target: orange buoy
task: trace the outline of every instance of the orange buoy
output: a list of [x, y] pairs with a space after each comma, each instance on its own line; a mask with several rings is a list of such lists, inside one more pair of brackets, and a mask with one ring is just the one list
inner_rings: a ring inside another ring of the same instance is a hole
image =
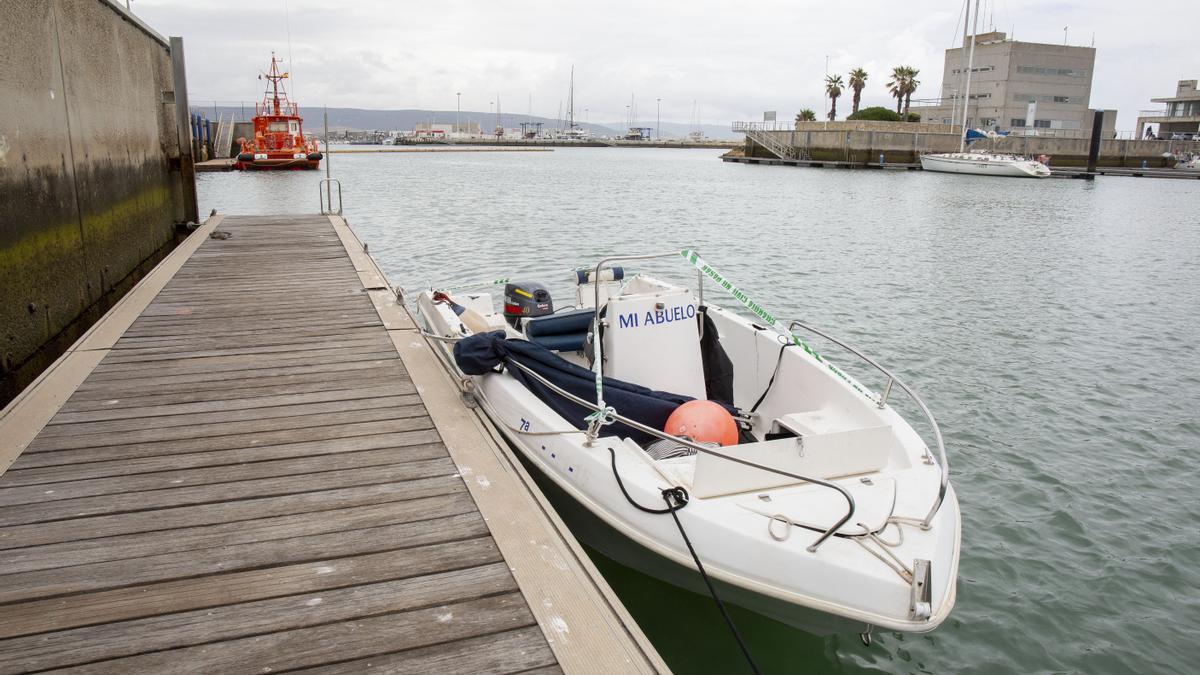
[[667, 433], [678, 436], [685, 436], [696, 442], [705, 443], [717, 443], [722, 446], [736, 445], [738, 441], [737, 425], [731, 414], [718, 403], [707, 400], [692, 400], [681, 405], [669, 416], [664, 429]]

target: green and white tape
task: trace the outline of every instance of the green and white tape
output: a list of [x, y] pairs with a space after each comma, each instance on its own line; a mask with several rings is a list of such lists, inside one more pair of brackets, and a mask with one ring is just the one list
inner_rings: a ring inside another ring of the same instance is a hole
[[836, 366], [825, 359], [807, 343], [789, 331], [767, 310], [707, 263], [696, 252], [689, 249], [682, 249], [679, 254], [704, 274], [720, 288], [728, 293], [750, 312], [764, 323], [789, 341], [797, 345], [857, 391], [872, 400], [877, 400], [876, 396], [866, 390], [856, 381], [847, 375]]

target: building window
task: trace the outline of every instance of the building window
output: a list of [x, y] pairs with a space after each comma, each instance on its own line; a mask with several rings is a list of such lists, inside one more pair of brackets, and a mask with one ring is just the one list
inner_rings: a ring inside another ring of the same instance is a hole
[[1024, 127], [1026, 124], [1026, 120], [1023, 118], [1011, 118], [1009, 127]]
[[[972, 67], [970, 71], [974, 73], [981, 72], [986, 72], [995, 71], [995, 65], [987, 65], [989, 66]], [[966, 69], [959, 68], [952, 71], [953, 74], [959, 74], [963, 73]]]
[[1072, 98], [1068, 96], [1054, 95], [1031, 94], [1025, 93], [1017, 93], [1013, 95], [1013, 100], [1017, 102], [1035, 102], [1072, 103]]
[[1069, 77], [1087, 77], [1087, 70], [1063, 68], [1052, 68], [1025, 66], [1017, 66], [1017, 72], [1022, 74], [1045, 75]]
[[982, 127], [989, 127], [996, 126], [997, 122], [996, 118], [982, 118]]
[[1035, 120], [1033, 126], [1036, 128], [1051, 128], [1051, 120]]

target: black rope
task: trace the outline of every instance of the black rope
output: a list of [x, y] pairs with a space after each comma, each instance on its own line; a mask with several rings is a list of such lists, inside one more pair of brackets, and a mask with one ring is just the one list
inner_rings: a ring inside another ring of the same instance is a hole
[[777, 362], [771, 377], [765, 389], [750, 409], [750, 413], [754, 413], [758, 408], [771, 390], [779, 372], [783, 356], [785, 349], [795, 343], [790, 342], [782, 345], [777, 358]]
[[676, 512], [688, 504], [689, 496], [685, 488], [679, 486], [663, 489], [661, 494], [668, 507], [664, 509], [656, 509], [644, 506], [635, 501], [627, 491], [617, 469], [615, 451], [609, 448], [613, 473], [621, 492], [630, 504], [644, 512], [654, 514], [663, 514], [670, 513], [691, 556], [711, 596], [715, 602], [723, 618], [739, 646], [752, 672], [757, 675], [761, 673], [740, 633], [719, 596], [684, 528]]

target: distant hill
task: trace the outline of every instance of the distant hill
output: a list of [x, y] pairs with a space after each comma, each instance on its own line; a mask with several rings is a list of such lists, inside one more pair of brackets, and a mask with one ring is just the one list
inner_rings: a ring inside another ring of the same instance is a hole
[[[455, 123], [456, 111], [406, 110], [377, 110], [353, 108], [328, 108], [330, 129], [397, 131], [412, 130], [417, 123]], [[542, 122], [544, 131], [564, 126], [567, 123], [549, 118], [519, 114], [502, 113], [502, 123], [507, 128], [518, 128], [523, 121]], [[253, 114], [252, 106], [247, 110], [237, 106], [194, 106], [192, 110], [207, 116], [236, 114], [248, 121]], [[459, 117], [462, 124], [477, 122], [485, 132], [495, 127], [495, 113], [462, 110]], [[319, 133], [322, 126], [323, 108], [302, 108], [301, 113], [305, 118], [305, 130], [311, 133]], [[624, 127], [616, 123], [594, 124], [577, 124], [600, 136], [616, 136]], [[698, 128], [709, 138], [720, 139], [737, 138], [741, 136], [731, 133], [729, 126], [702, 125]], [[691, 129], [685, 124], [662, 122], [662, 136], [674, 138], [685, 137]], [[654, 122], [642, 120], [640, 124], [652, 126]]]

